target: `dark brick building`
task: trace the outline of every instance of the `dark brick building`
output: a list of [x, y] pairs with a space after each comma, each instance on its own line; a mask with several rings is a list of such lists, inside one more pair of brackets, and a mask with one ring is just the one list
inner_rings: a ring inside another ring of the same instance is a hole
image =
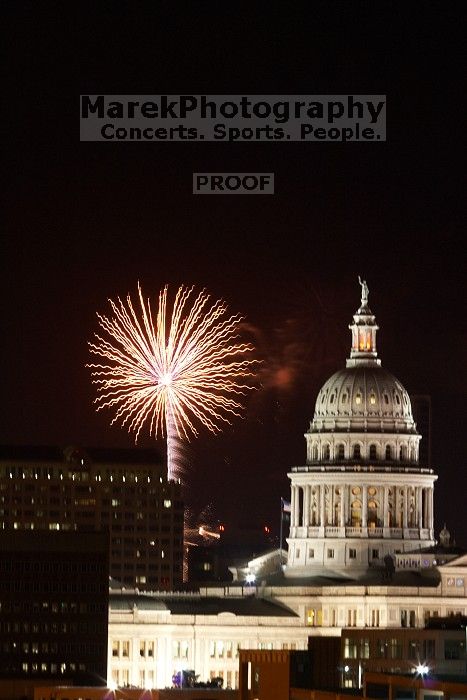
[[57, 679], [96, 685], [105, 684], [107, 662], [108, 616], [108, 533], [88, 533], [84, 536], [75, 532], [10, 531], [0, 533], [0, 679], [40, 681], [47, 679]]

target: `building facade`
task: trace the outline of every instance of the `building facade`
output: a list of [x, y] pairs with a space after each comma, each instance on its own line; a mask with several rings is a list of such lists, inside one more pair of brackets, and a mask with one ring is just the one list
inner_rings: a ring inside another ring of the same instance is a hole
[[306, 465], [293, 467], [288, 475], [291, 481], [291, 526], [288, 540], [289, 554], [286, 575], [293, 577], [314, 575], [326, 569], [327, 575], [355, 577], [364, 574], [371, 568], [384, 566], [385, 558], [397, 551], [410, 551], [434, 545], [433, 491], [436, 478], [433, 470], [419, 466], [419, 445], [421, 437], [413, 419], [409, 395], [400, 382], [382, 367], [376, 348], [377, 323], [368, 305], [368, 287], [363, 281], [360, 307], [353, 316], [351, 353], [344, 369], [338, 371], [327, 380], [317, 396], [314, 417], [306, 434], [307, 454]]
[[428, 627], [423, 629], [389, 628], [383, 630], [367, 629], [363, 630], [343, 629], [341, 637], [341, 687], [361, 688], [363, 684], [363, 675], [366, 671], [386, 673], [396, 673], [426, 675], [435, 672], [438, 676], [466, 677], [467, 667], [465, 618], [457, 615], [459, 625], [455, 625], [456, 618], [448, 618], [444, 627]]
[[110, 575], [127, 586], [142, 589], [175, 589], [182, 583], [183, 540], [183, 506], [180, 493], [180, 485], [172, 481], [168, 481], [157, 450], [91, 449], [37, 447], [33, 448], [0, 447], [0, 531], [20, 530], [83, 531], [104, 531], [109, 533]]
[[170, 687], [173, 674], [184, 669], [193, 669], [202, 681], [215, 677], [223, 677], [225, 687], [238, 688], [238, 650], [307, 650], [310, 637], [340, 637], [343, 629], [348, 628], [363, 631], [373, 630], [386, 639], [388, 629], [412, 630], [416, 639], [430, 619], [467, 615], [467, 554], [431, 571], [431, 576], [422, 577], [418, 574], [396, 573], [392, 582], [376, 582], [371, 585], [347, 582], [343, 579], [329, 584], [307, 585], [285, 581], [280, 585], [243, 585], [234, 582], [221, 587], [200, 589], [198, 593], [180, 593], [175, 597], [161, 593], [140, 595], [126, 591], [111, 593], [109, 619], [108, 679], [119, 686], [134, 685], [141, 687]]

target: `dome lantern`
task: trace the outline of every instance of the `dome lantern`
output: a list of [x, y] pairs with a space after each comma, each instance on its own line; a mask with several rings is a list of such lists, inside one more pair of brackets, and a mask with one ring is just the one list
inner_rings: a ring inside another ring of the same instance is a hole
[[365, 279], [362, 281], [359, 275], [359, 282], [361, 286], [361, 301], [360, 306], [353, 318], [354, 322], [348, 326], [352, 333], [352, 344], [350, 357], [346, 362], [347, 367], [380, 365], [381, 361], [377, 358], [376, 343], [376, 334], [378, 327], [375, 321], [375, 317], [372, 313], [368, 305], [368, 300], [369, 290]]

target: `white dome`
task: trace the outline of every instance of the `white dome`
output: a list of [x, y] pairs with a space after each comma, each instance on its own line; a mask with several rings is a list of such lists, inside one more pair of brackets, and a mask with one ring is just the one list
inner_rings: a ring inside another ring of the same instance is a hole
[[360, 365], [346, 368], [336, 372], [328, 379], [318, 394], [312, 426], [319, 426], [321, 430], [328, 428], [334, 430], [341, 428], [351, 431], [353, 427], [360, 429], [363, 419], [367, 428], [373, 424], [378, 431], [393, 430], [416, 433], [409, 395], [397, 378], [377, 364], [368, 366]]

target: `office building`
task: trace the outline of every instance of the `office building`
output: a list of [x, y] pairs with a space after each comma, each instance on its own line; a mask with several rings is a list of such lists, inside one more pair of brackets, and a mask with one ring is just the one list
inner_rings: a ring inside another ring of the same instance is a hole
[[146, 589], [175, 589], [182, 583], [183, 533], [183, 508], [179, 484], [168, 480], [157, 450], [115, 449], [88, 449], [44, 447], [0, 447], [0, 531], [21, 530], [78, 531], [82, 532], [103, 531], [109, 533], [110, 575], [124, 586]]

